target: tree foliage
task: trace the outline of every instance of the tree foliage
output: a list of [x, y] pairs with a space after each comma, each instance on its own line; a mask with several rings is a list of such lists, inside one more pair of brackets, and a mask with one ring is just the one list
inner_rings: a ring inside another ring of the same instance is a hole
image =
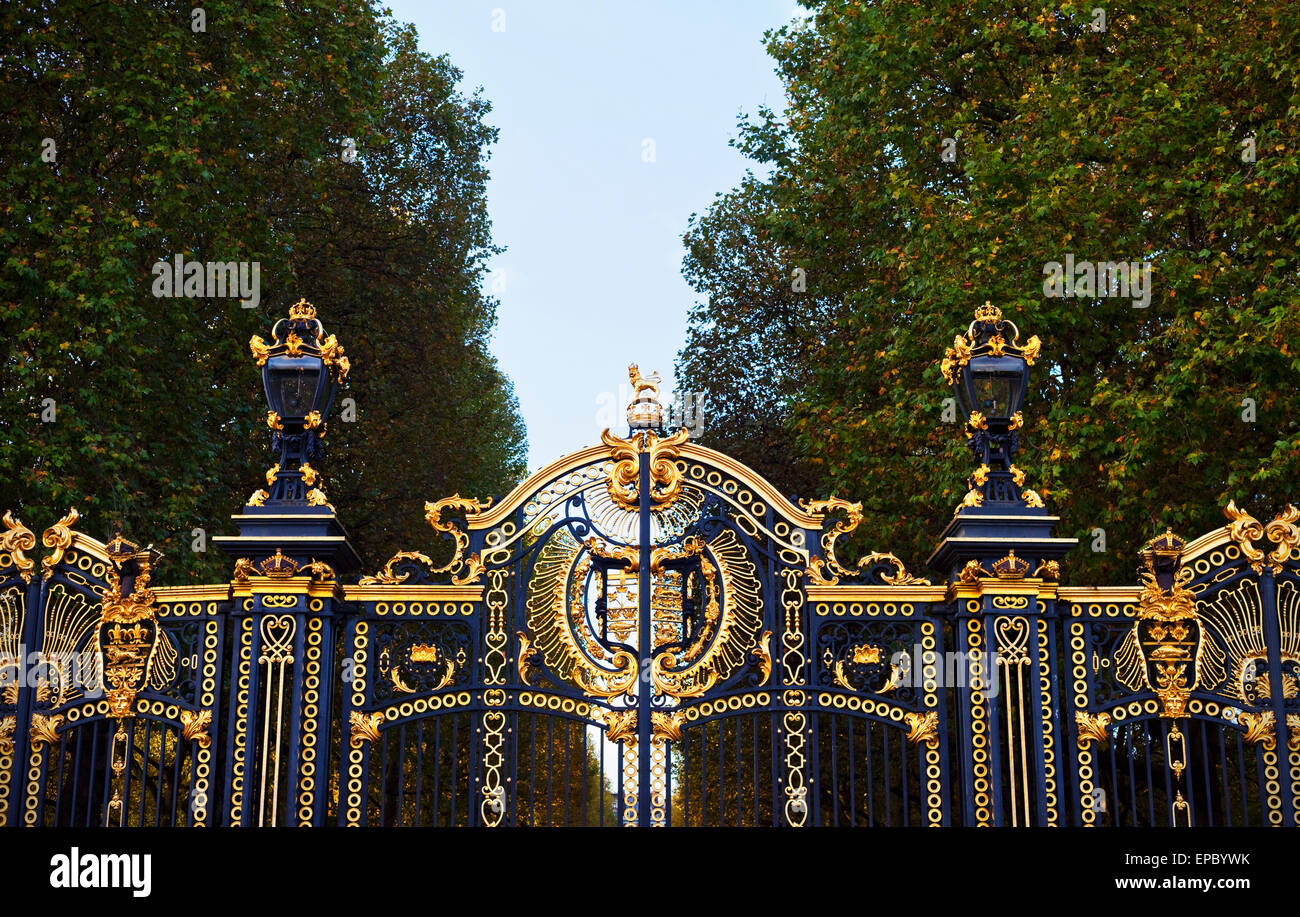
[[[191, 531], [230, 532], [229, 522], [270, 465], [259, 380], [246, 346], [301, 296], [311, 300], [352, 357], [357, 423], [331, 423], [325, 486], [368, 562], [426, 536], [419, 503], [456, 489], [481, 493], [507, 489], [523, 470], [523, 431], [511, 390], [486, 349], [496, 304], [479, 293], [485, 259], [493, 252], [484, 201], [487, 148], [495, 138], [484, 99], [455, 91], [459, 73], [447, 60], [418, 53], [414, 35], [362, 0], [326, 5], [205, 2], [205, 31], [194, 31], [190, 5], [59, 1], [8, 5], [0, 13], [5, 55], [0, 74], [0, 111], [8, 126], [0, 143], [1, 245], [0, 334], [7, 346], [0, 368], [0, 501], [38, 532], [74, 504], [82, 510], [85, 529], [103, 535], [119, 524], [134, 539], [156, 542], [170, 557], [160, 573], [167, 580], [225, 573], [219, 552], [193, 553]], [[257, 309], [242, 309], [237, 298], [156, 298], [152, 265], [180, 254], [187, 260], [258, 262], [262, 295]], [[341, 159], [345, 137], [356, 142], [356, 162]]]
[[[923, 562], [959, 499], [971, 464], [956, 425], [942, 423], [943, 384], [936, 360], [986, 299], [1044, 345], [1028, 391], [1022, 469], [1063, 521], [1057, 533], [1084, 539], [1066, 563], [1073, 582], [1130, 579], [1137, 545], [1168, 525], [1190, 536], [1223, 523], [1221, 507], [1231, 498], [1264, 516], [1294, 498], [1300, 451], [1297, 271], [1298, 10], [1278, 0], [1227, 7], [1202, 0], [1176, 8], [1150, 1], [1110, 9], [1102, 31], [1091, 6], [833, 1], [817, 5], [814, 20], [768, 33], [767, 45], [788, 90], [785, 109], [744, 121], [736, 143], [771, 173], [745, 182], [690, 223], [686, 275], [710, 302], [697, 307], [679, 365], [686, 389], [727, 390], [727, 376], [714, 381], [708, 367], [732, 363], [732, 351], [782, 355], [783, 365], [743, 395], [753, 411], [789, 404], [784, 436], [759, 466], [785, 488], [803, 490], [808, 467], [825, 490], [865, 501], [873, 547]], [[1133, 297], [1045, 295], [1044, 268], [1070, 255], [1077, 261], [1150, 262], [1153, 295], [1148, 308], [1134, 307]], [[725, 413], [709, 417], [717, 436], [744, 439], [746, 431]], [[789, 278], [796, 267], [806, 273], [807, 294], [792, 300]], [[1107, 552], [1089, 552], [1096, 527], [1106, 532]], [[944, 161], [945, 140], [955, 141], [955, 161]], [[783, 324], [772, 320], [773, 309], [795, 313]]]

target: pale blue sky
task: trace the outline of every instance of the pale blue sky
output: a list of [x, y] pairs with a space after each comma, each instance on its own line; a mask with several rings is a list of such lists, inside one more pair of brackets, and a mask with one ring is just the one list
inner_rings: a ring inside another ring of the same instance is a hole
[[[671, 391], [672, 364], [684, 338], [686, 311], [696, 296], [680, 275], [683, 233], [690, 213], [705, 210], [715, 194], [736, 185], [748, 162], [728, 145], [740, 112], [782, 106], [781, 84], [761, 43], [764, 30], [782, 25], [801, 13], [794, 0], [711, 0], [643, 3], [552, 0], [502, 0], [390, 3], [394, 16], [417, 25], [422, 51], [446, 54], [463, 73], [462, 92], [481, 86], [494, 108], [489, 121], [501, 131], [490, 161], [489, 205], [495, 240], [509, 250], [491, 263], [501, 308], [493, 346], [504, 371], [513, 379], [528, 429], [531, 471], [597, 440], [604, 425], [624, 435], [628, 362], [638, 361], [643, 372], [660, 371]], [[653, 141], [654, 162], [643, 161], [646, 139]]]

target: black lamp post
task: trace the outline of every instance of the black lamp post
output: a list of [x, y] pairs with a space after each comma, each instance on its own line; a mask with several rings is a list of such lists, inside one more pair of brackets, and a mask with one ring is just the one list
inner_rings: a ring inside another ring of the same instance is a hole
[[1016, 324], [1003, 318], [999, 309], [986, 302], [977, 312], [966, 333], [955, 338], [953, 346], [947, 349], [941, 366], [945, 379], [952, 385], [960, 407], [967, 418], [966, 433], [971, 448], [980, 464], [968, 482], [970, 487], [958, 511], [995, 504], [1013, 504], [1035, 508], [1044, 506], [1040, 496], [1031, 490], [1022, 489], [1025, 474], [1012, 463], [1019, 446], [1017, 430], [1024, 424], [1021, 412], [1031, 366], [1039, 354], [1040, 342], [1036, 335], [1020, 346]]
[[272, 331], [274, 342], [268, 346], [259, 335], [250, 339], [250, 348], [261, 369], [268, 408], [267, 421], [279, 462], [267, 472], [268, 489], [255, 492], [248, 504], [302, 503], [327, 506], [323, 492], [316, 486], [317, 474], [309, 463], [321, 456], [328, 417], [339, 384], [347, 377], [350, 362], [333, 334], [327, 337], [314, 307], [303, 299], [291, 307], [289, 317], [278, 321]]

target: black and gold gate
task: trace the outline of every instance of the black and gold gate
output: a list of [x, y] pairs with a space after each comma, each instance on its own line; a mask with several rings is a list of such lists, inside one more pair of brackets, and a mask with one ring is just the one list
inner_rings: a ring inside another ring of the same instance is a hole
[[[799, 509], [757, 476], [719, 453], [688, 443], [685, 432], [661, 436], [652, 391], [634, 404], [629, 438], [605, 434], [602, 443], [548, 466], [494, 507], [457, 497], [427, 506], [428, 520], [454, 542], [454, 556], [442, 567], [418, 552], [403, 553], [348, 593], [364, 609], [348, 632], [351, 696], [341, 819], [346, 824], [675, 825], [805, 824], [824, 807], [827, 822], [923, 824], [944, 819], [937, 694], [907, 689], [887, 700], [890, 650], [923, 643], [933, 654], [936, 630], [911, 614], [919, 603], [890, 603], [875, 643], [865, 620], [843, 620], [846, 604], [828, 601], [810, 608], [804, 581], [812, 557], [819, 562], [823, 515], [835, 500]], [[810, 797], [819, 760], [845, 776], [843, 814], [831, 787], [823, 807]], [[870, 567], [901, 574], [901, 565], [873, 562]]]
[[1292, 507], [1265, 526], [1230, 502], [1226, 510], [1230, 524], [1188, 543], [1170, 531], [1146, 545], [1141, 588], [1061, 589], [1069, 603], [1068, 648], [1074, 698], [1076, 809], [1080, 824], [1142, 826], [1295, 825], [1300, 812], [1300, 581], [1296, 568], [1300, 512]]
[[160, 555], [118, 536], [105, 544], [80, 532], [75, 510], [37, 536], [7, 513], [0, 534], [0, 825], [459, 826], [1296, 825], [1300, 808], [1300, 510], [1290, 505], [1265, 524], [1229, 503], [1227, 524], [1187, 543], [1170, 531], [1145, 546], [1140, 586], [1064, 586], [1057, 561], [1072, 547], [1013, 461], [1023, 420], [1014, 390], [1041, 349], [987, 304], [944, 358], [944, 373], [969, 388], [967, 434], [979, 463], [930, 563], [940, 582], [917, 578], [893, 554], [869, 553], [851, 565], [838, 555], [864, 518], [861, 505], [836, 498], [794, 504], [749, 468], [665, 428], [654, 382], [630, 367], [635, 394], [626, 438], [612, 434], [538, 472], [500, 501], [455, 496], [425, 504], [440, 556], [401, 551], [373, 575], [352, 577], [361, 565], [311, 463], [321, 458], [329, 408], [350, 364], [309, 303], [300, 302], [252, 352], [263, 372], [276, 463], [236, 517], [240, 535], [212, 539], [234, 562], [225, 584], [154, 587]]
[[39, 826], [198, 826], [213, 823], [213, 785], [219, 769], [213, 757], [213, 717], [218, 705], [225, 588], [153, 589], [149, 583], [159, 554], [118, 537], [105, 544], [72, 529], [79, 516], [73, 509], [42, 535], [46, 553], [39, 566], [25, 552], [34, 550], [37, 538], [9, 512], [2, 518], [6, 531], [0, 542], [0, 824]]

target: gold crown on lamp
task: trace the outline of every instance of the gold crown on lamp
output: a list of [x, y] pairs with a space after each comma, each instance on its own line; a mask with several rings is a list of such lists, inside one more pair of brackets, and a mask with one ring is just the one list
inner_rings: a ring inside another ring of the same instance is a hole
[[317, 309], [303, 297], [299, 301], [291, 306], [289, 312], [289, 318], [292, 320], [311, 320], [317, 318]]
[[977, 307], [974, 318], [976, 322], [1000, 322], [1002, 319], [1002, 311], [987, 300], [982, 306]]

